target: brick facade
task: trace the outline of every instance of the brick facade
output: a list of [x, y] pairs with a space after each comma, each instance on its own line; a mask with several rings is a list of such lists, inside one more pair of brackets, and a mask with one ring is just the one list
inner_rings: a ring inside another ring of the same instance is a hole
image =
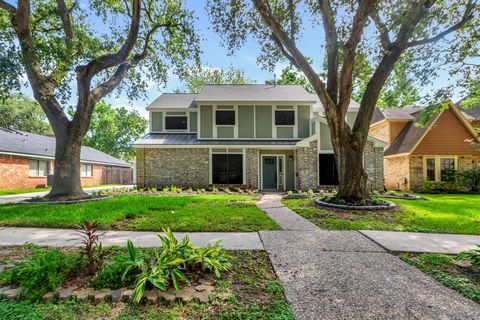
[[[197, 187], [204, 187], [209, 185], [210, 160], [208, 148], [137, 148], [137, 161], [136, 166], [137, 184], [142, 187], [149, 187], [153, 186], [162, 187], [171, 185]], [[318, 187], [318, 157], [317, 140], [310, 142], [310, 147], [299, 147], [296, 151], [264, 150], [249, 148], [245, 149], [245, 178], [246, 186], [259, 189], [260, 185], [259, 176], [261, 154], [277, 154], [285, 156], [286, 191], [294, 189], [294, 182], [296, 178], [297, 188], [305, 190], [310, 188], [314, 189]], [[365, 167], [369, 177], [369, 189], [379, 190], [383, 188], [383, 148], [373, 148], [373, 142], [368, 142], [365, 152]], [[298, 174], [295, 174], [294, 165]]]
[[383, 190], [384, 182], [383, 156], [383, 148], [374, 148], [373, 142], [367, 140], [364, 150], [364, 168], [367, 174], [368, 174], [367, 187], [368, 190]]
[[258, 149], [246, 149], [246, 182], [247, 186], [254, 188], [258, 188], [259, 187], [259, 183], [258, 179], [259, 175], [259, 160], [260, 156], [259, 151]]
[[318, 157], [317, 140], [310, 142], [310, 147], [302, 147], [297, 149], [297, 170], [298, 174], [297, 179], [297, 188], [299, 189], [306, 190], [310, 188], [313, 189], [317, 188], [318, 184]]
[[[29, 176], [29, 172], [30, 158], [6, 155], [0, 155], [0, 189], [6, 190], [7, 189], [30, 189], [44, 187], [47, 185], [47, 177], [33, 177]], [[95, 186], [104, 183], [104, 165], [98, 164], [92, 164], [92, 177], [82, 177], [81, 182], [82, 186]], [[52, 160], [47, 160], [50, 162], [54, 165]]]
[[137, 148], [137, 155], [136, 169], [137, 179], [137, 184], [142, 187], [156, 186], [161, 187], [171, 185], [182, 186], [203, 187], [209, 185], [209, 149], [205, 148]]

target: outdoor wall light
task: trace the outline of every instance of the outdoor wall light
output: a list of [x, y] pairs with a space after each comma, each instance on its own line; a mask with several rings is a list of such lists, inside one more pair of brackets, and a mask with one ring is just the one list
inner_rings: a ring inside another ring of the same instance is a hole
[[293, 156], [291, 154], [289, 157], [289, 161], [293, 161]]

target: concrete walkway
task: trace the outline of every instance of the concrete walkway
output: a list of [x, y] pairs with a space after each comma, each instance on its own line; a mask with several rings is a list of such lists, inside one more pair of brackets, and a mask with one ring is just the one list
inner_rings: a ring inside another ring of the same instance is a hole
[[480, 236], [474, 235], [443, 234], [427, 233], [405, 232], [383, 231], [358, 231], [387, 250], [393, 252], [406, 252], [423, 253], [428, 252], [433, 253], [456, 254], [466, 250], [477, 248], [477, 245], [480, 245]]
[[[311, 230], [309, 224], [303, 224], [302, 218], [292, 211], [281, 209], [282, 213], [276, 214], [275, 207], [279, 202], [280, 195], [270, 195], [263, 199], [261, 206], [267, 208], [266, 212], [283, 227], [292, 227], [295, 231], [261, 231], [260, 236], [277, 275], [284, 288], [286, 297], [293, 308], [297, 320], [310, 319], [480, 319], [480, 307], [453, 290], [448, 289], [420, 271], [391, 254], [359, 232], [353, 231], [325, 231], [318, 228]], [[298, 225], [306, 226], [303, 231]]]
[[[12, 195], [0, 196], [0, 204], [12, 203], [16, 203], [25, 200], [35, 197], [42, 197], [48, 193], [48, 191], [44, 191], [42, 192], [37, 192], [18, 194]], [[135, 186], [133, 185], [114, 185], [112, 186], [106, 186], [90, 187], [84, 188], [84, 191], [89, 194], [90, 194], [97, 191], [110, 189], [117, 188], [132, 188]]]
[[[0, 246], [22, 245], [26, 243], [31, 243], [46, 246], [60, 247], [79, 246], [78, 239], [78, 233], [72, 229], [29, 228], [0, 228]], [[221, 239], [223, 248], [234, 250], [263, 250], [264, 248], [257, 232], [240, 232], [236, 233], [220, 232], [199, 232], [187, 233], [175, 232], [174, 235], [179, 239], [183, 238], [187, 234], [194, 245], [199, 246], [205, 246], [210, 243], [210, 245]], [[124, 246], [129, 238], [135, 245], [139, 247], [144, 247], [161, 246], [161, 242], [157, 235], [162, 232], [113, 231], [106, 231], [104, 235], [99, 238], [103, 246], [111, 246], [115, 245]]]

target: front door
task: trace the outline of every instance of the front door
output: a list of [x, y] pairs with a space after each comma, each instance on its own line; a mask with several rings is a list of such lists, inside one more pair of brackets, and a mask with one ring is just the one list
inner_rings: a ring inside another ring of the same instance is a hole
[[275, 191], [278, 187], [277, 182], [277, 157], [275, 156], [264, 156], [263, 159], [262, 165], [263, 185], [263, 189], [275, 189]]

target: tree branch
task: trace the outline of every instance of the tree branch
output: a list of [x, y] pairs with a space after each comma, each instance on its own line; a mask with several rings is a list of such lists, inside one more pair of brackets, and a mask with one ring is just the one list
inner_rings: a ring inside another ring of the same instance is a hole
[[270, 28], [274, 37], [276, 38], [275, 42], [281, 44], [280, 49], [286, 50], [297, 68], [303, 71], [315, 90], [326, 111], [335, 113], [334, 103], [328, 93], [323, 82], [290, 38], [289, 38], [280, 25], [273, 16], [269, 5], [263, 0], [253, 0], [255, 6], [265, 22]]
[[57, 0], [57, 8], [61, 19], [64, 32], [65, 31], [67, 48], [70, 50], [72, 46], [72, 41], [74, 34], [74, 32], [71, 19], [70, 14], [71, 13], [65, 1], [63, 0]]
[[6, 2], [7, 1], [0, 0], [0, 9], [3, 9], [9, 12], [10, 15], [12, 15], [16, 13], [17, 9], [12, 5]]
[[469, 0], [465, 8], [464, 14], [461, 20], [457, 23], [436, 35], [432, 37], [419, 40], [415, 40], [407, 43], [407, 48], [417, 46], [423, 45], [436, 42], [444, 37], [449, 34], [459, 29], [464, 26], [467, 22], [473, 18], [473, 11], [474, 5], [472, 0]]
[[379, 17], [378, 12], [374, 11], [373, 13], [372, 11], [371, 17], [375, 24], [380, 34], [380, 39], [382, 46], [385, 50], [389, 50], [391, 45], [391, 41], [389, 36], [389, 32], [385, 25], [381, 20], [380, 15]]
[[353, 19], [352, 26], [352, 30], [350, 35], [344, 46], [343, 55], [343, 60], [341, 72], [339, 99], [339, 106], [343, 116], [346, 115], [350, 101], [351, 94], [353, 89], [353, 76], [352, 76], [355, 65], [356, 50], [363, 34], [366, 22], [368, 21], [369, 16], [373, 10], [377, 0], [364, 0], [359, 3], [357, 11]]
[[322, 15], [324, 29], [326, 41], [327, 63], [327, 91], [330, 97], [335, 104], [338, 102], [338, 89], [337, 91], [338, 81], [339, 55], [338, 48], [338, 39], [334, 16], [333, 11], [331, 8], [329, 0], [319, 0], [320, 7], [320, 11]]

